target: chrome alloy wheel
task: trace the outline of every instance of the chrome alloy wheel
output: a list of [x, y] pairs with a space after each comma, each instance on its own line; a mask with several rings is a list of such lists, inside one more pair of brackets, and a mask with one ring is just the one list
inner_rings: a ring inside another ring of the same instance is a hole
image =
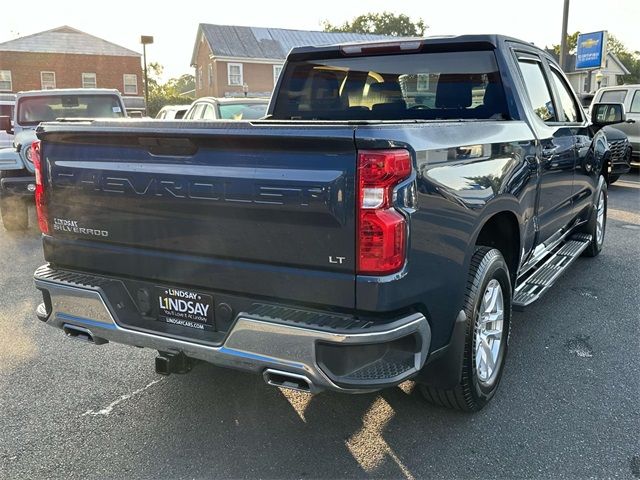
[[596, 241], [598, 246], [602, 245], [604, 236], [605, 209], [605, 200], [604, 193], [601, 189], [599, 196], [597, 206], [596, 231]]
[[492, 279], [486, 287], [479, 310], [479, 317], [475, 329], [475, 358], [476, 374], [481, 384], [490, 385], [495, 381], [498, 368], [498, 364], [503, 332], [504, 318], [504, 300], [501, 285], [496, 279]]

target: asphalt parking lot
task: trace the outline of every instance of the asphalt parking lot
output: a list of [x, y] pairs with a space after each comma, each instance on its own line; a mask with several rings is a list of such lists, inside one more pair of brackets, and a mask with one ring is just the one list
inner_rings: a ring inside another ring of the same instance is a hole
[[388, 477], [399, 478], [640, 478], [640, 179], [636, 171], [611, 187], [605, 250], [597, 259], [579, 259], [550, 293], [523, 313], [515, 313], [508, 362], [499, 392], [491, 404], [478, 414], [461, 414], [427, 405], [409, 383], [382, 393], [354, 396], [325, 393], [315, 396], [287, 392], [267, 386], [259, 377], [199, 364], [189, 375], [162, 377], [153, 372], [155, 352], [111, 344], [98, 347], [72, 341], [38, 321], [33, 313], [41, 298], [32, 286], [31, 273], [43, 262], [37, 230], [14, 235], [0, 230], [0, 478], [317, 478]]

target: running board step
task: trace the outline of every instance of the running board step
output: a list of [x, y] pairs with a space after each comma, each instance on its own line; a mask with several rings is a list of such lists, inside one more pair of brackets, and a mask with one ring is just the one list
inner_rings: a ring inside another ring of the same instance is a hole
[[538, 300], [557, 280], [582, 253], [589, 245], [591, 241], [591, 235], [583, 234], [573, 236], [560, 248], [553, 254], [533, 273], [520, 284], [516, 288], [512, 303], [514, 310], [521, 311], [527, 306]]

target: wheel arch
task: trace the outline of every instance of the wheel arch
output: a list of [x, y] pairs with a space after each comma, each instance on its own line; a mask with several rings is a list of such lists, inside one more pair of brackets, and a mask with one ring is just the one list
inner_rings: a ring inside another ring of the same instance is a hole
[[520, 261], [522, 241], [521, 226], [518, 215], [512, 209], [505, 209], [495, 211], [485, 217], [479, 226], [474, 242], [474, 246], [484, 246], [495, 248], [501, 252], [508, 266], [512, 285], [515, 285]]

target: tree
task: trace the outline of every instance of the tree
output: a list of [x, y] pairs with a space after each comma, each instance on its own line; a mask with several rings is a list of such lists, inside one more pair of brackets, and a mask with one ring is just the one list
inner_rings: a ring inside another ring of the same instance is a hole
[[179, 77], [170, 79], [167, 83], [171, 85], [179, 94], [184, 94], [195, 90], [195, 79], [194, 75], [190, 74], [184, 74]]
[[[630, 75], [623, 75], [617, 79], [623, 83], [640, 83], [640, 51], [630, 52], [625, 45], [612, 34], [608, 34], [607, 39], [607, 48], [608, 52], [613, 53], [629, 71]], [[569, 54], [575, 54], [577, 49], [577, 40], [580, 32], [577, 31], [572, 34], [567, 36], [567, 48]], [[557, 55], [560, 51], [560, 45], [553, 45], [553, 50]]]
[[[577, 41], [579, 33], [581, 32], [577, 31], [572, 34], [567, 35], [567, 54], [575, 54], [577, 47]], [[560, 54], [560, 44], [552, 46], [554, 52], [558, 55]]]
[[423, 36], [428, 27], [425, 23], [423, 19], [419, 18], [416, 22], [412, 22], [409, 16], [402, 14], [396, 15], [390, 12], [374, 13], [372, 12], [355, 17], [351, 22], [347, 21], [340, 25], [333, 25], [327, 19], [321, 23], [325, 32], [348, 32], [368, 34], [375, 34], [397, 36]]
[[174, 104], [188, 104], [193, 100], [193, 96], [183, 94], [195, 88], [195, 80], [192, 74], [184, 74], [177, 78], [170, 79], [164, 84], [160, 84], [160, 78], [163, 72], [163, 66], [156, 62], [152, 62], [148, 65], [149, 85], [149, 102], [147, 106], [148, 115], [154, 117], [163, 106]]

